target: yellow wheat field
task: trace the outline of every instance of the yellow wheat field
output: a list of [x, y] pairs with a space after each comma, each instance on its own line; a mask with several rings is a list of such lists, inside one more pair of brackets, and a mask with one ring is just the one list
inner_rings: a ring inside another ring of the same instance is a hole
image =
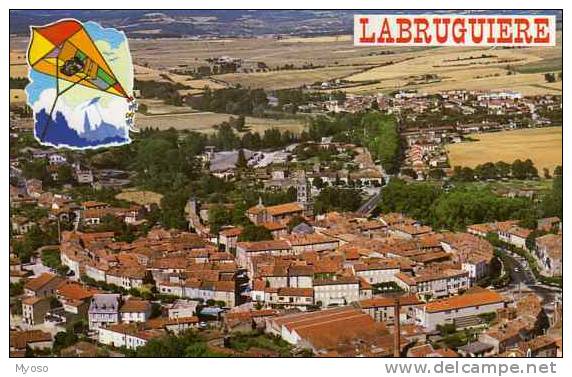
[[542, 175], [542, 168], [547, 168], [552, 172], [557, 165], [562, 165], [562, 127], [549, 127], [548, 128], [526, 129], [500, 132], [496, 133], [484, 133], [471, 135], [479, 141], [448, 145], [448, 152], [451, 166], [464, 166], [473, 167], [486, 162], [504, 161], [511, 164], [515, 159], [531, 159]]

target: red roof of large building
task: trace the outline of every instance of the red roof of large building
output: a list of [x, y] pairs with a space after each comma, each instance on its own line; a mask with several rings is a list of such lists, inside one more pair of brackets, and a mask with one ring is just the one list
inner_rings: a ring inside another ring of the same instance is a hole
[[431, 302], [426, 305], [426, 311], [432, 313], [465, 308], [469, 307], [486, 305], [505, 302], [504, 301], [503, 297], [497, 292], [490, 290], [483, 290], [478, 292], [465, 294]]

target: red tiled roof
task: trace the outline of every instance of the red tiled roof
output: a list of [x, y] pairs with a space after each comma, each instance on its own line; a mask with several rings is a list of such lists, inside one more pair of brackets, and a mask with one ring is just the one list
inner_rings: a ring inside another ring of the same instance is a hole
[[277, 292], [279, 296], [289, 296], [308, 297], [313, 297], [313, 289], [311, 288], [301, 288], [285, 287], [281, 287], [283, 288], [278, 288], [278, 292]]
[[276, 222], [265, 222], [261, 224], [262, 226], [270, 231], [274, 231], [286, 229], [286, 226], [280, 223]]
[[474, 293], [469, 293], [431, 302], [426, 305], [426, 311], [431, 313], [444, 311], [464, 308], [468, 307], [485, 305], [497, 303], [502, 303], [504, 300], [500, 294], [494, 291], [488, 290], [484, 290]]
[[47, 342], [52, 340], [52, 337], [50, 333], [39, 330], [31, 330], [27, 331], [22, 331], [10, 332], [10, 337], [9, 342], [11, 348], [20, 349], [26, 348], [26, 345], [30, 343], [41, 342]]
[[226, 229], [220, 231], [220, 235], [227, 237], [238, 237], [242, 232], [242, 228], [240, 227], [235, 227]]
[[267, 207], [266, 208], [266, 212], [272, 216], [276, 216], [293, 213], [297, 212], [301, 212], [305, 209], [301, 205], [295, 202], [291, 202], [293, 203], [288, 203]]
[[146, 328], [153, 329], [159, 329], [164, 328], [167, 326], [176, 325], [191, 324], [195, 324], [199, 322], [199, 318], [195, 316], [188, 317], [168, 318], [157, 318], [149, 320], [145, 323]]
[[69, 300], [83, 300], [91, 297], [95, 294], [100, 292], [99, 291], [91, 288], [85, 287], [80, 284], [68, 281], [57, 289], [57, 294]]
[[124, 313], [147, 312], [151, 310], [151, 305], [149, 301], [143, 300], [134, 299], [130, 299], [126, 301], [125, 301], [121, 307], [120, 308], [120, 312]]
[[404, 295], [398, 297], [380, 296], [369, 299], [359, 301], [359, 306], [363, 309], [382, 307], [393, 307], [395, 304], [395, 299], [398, 298], [400, 306], [419, 305], [424, 304], [414, 295]]
[[286, 241], [282, 240], [270, 240], [268, 241], [242, 242], [237, 242], [237, 248], [241, 248], [248, 252], [266, 251], [275, 250], [287, 250], [291, 249], [290, 245]]
[[44, 273], [39, 276], [28, 281], [25, 285], [25, 289], [35, 291], [39, 290], [48, 284], [53, 283], [57, 284], [58, 283], [63, 282], [63, 279], [54, 274], [50, 273]]

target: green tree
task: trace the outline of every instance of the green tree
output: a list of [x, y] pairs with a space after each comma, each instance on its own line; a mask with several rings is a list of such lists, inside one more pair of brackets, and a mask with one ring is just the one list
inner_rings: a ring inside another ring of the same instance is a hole
[[258, 226], [253, 224], [249, 224], [244, 226], [242, 231], [238, 239], [240, 241], [259, 241], [270, 240], [273, 238], [271, 232], [266, 228], [262, 226]]
[[540, 231], [535, 229], [535, 230], [530, 233], [527, 237], [525, 243], [528, 250], [535, 250], [536, 248], [536, 238], [543, 235], [546, 232]]
[[264, 134], [262, 139], [262, 143], [265, 148], [278, 148], [282, 146], [283, 145], [282, 140], [282, 136], [279, 130], [275, 128], [265, 129]]
[[537, 336], [542, 335], [544, 334], [546, 330], [550, 327], [550, 321], [548, 316], [544, 310], [543, 308], [540, 312], [534, 325], [534, 331]]
[[216, 205], [210, 208], [209, 207], [208, 216], [210, 230], [212, 234], [218, 234], [221, 228], [226, 225], [230, 225], [232, 220], [232, 215], [228, 209], [221, 205]]
[[495, 168], [499, 177], [502, 178], [506, 178], [510, 176], [511, 170], [511, 165], [503, 161], [499, 161], [495, 163]]
[[291, 232], [293, 228], [302, 223], [306, 222], [306, 221], [303, 217], [299, 216], [294, 216], [287, 222], [288, 231]]
[[316, 189], [321, 190], [324, 186], [324, 182], [321, 177], [316, 177], [312, 182], [312, 184]]
[[350, 189], [334, 187], [325, 187], [315, 199], [314, 208], [317, 213], [323, 213], [331, 211], [354, 211], [359, 208], [361, 201], [361, 190], [355, 189]]
[[243, 170], [247, 168], [248, 167], [247, 160], [244, 153], [244, 151], [241, 147], [241, 149], [239, 149], [238, 156], [236, 164], [237, 169], [239, 169]]
[[78, 342], [78, 336], [74, 333], [72, 329], [68, 329], [64, 332], [58, 332], [54, 337], [53, 352], [58, 353], [63, 349], [72, 345]]
[[545, 195], [542, 201], [542, 208], [544, 216], [559, 216], [562, 220], [563, 210], [563, 182], [562, 169], [559, 165], [554, 171], [551, 191]]
[[47, 170], [47, 162], [44, 160], [33, 160], [24, 162], [22, 169], [23, 176], [29, 179], [34, 178], [32, 179], [37, 179], [41, 180], [45, 182], [50, 180], [49, 178], [49, 174]]
[[404, 213], [408, 214], [414, 218], [427, 223], [432, 223], [432, 209], [433, 203], [441, 196], [441, 189], [429, 183], [422, 183], [408, 184], [401, 180], [397, 179], [392, 179], [387, 186], [383, 188], [381, 200], [378, 206], [381, 211], [385, 213], [392, 212]]
[[538, 177], [538, 172], [533, 163], [530, 159], [523, 161], [517, 158], [512, 164], [511, 169], [512, 173], [512, 177], [516, 179], [528, 179]]
[[544, 74], [545, 81], [549, 83], [552, 83], [556, 81], [556, 77], [554, 73], [550, 72]]
[[167, 192], [161, 200], [161, 209], [158, 213], [159, 220], [162, 225], [167, 228], [180, 229], [187, 229], [187, 222], [184, 213], [184, 208], [189, 197], [188, 191], [184, 189], [175, 191]]
[[468, 167], [455, 166], [453, 170], [453, 180], [460, 181], [470, 182], [475, 180], [475, 174], [474, 170]]
[[433, 168], [435, 169], [430, 169], [429, 174], [429, 176], [433, 179], [438, 180], [442, 179], [445, 175], [443, 169], [437, 168]]
[[482, 180], [495, 179], [497, 178], [498, 173], [495, 165], [491, 162], [487, 162], [476, 167], [474, 172], [477, 177]]
[[395, 173], [398, 168], [398, 161], [401, 152], [400, 147], [400, 139], [395, 118], [375, 112], [364, 114], [360, 124], [364, 129], [362, 142], [371, 152], [375, 158], [380, 160], [384, 168], [390, 173]]

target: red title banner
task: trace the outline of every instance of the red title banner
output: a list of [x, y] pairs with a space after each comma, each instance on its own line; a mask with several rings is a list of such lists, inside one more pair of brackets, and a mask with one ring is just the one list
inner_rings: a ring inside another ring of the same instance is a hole
[[538, 15], [530, 16], [512, 15], [354, 15], [354, 45], [359, 46], [556, 46], [556, 16]]

